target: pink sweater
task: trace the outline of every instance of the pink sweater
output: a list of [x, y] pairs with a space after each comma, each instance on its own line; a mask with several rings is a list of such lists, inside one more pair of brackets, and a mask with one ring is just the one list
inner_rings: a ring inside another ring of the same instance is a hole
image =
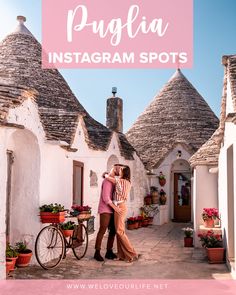
[[112, 208], [108, 204], [113, 201], [113, 196], [115, 187], [116, 186], [109, 181], [105, 179], [104, 179], [102, 184], [101, 191], [100, 199], [98, 208], [98, 212], [99, 214], [104, 213], [112, 213], [114, 212]]

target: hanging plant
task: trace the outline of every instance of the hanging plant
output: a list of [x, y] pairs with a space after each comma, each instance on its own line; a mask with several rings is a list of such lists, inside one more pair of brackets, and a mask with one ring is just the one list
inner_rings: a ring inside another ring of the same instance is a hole
[[165, 205], [167, 200], [165, 191], [162, 189], [160, 191], [160, 198], [159, 199], [160, 205]]
[[166, 180], [165, 176], [161, 171], [158, 177], [160, 186], [162, 186], [162, 187], [166, 184]]

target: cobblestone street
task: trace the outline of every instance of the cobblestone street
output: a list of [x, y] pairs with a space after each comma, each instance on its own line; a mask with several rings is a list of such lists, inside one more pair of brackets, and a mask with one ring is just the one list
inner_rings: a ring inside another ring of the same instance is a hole
[[[136, 250], [141, 256], [139, 260], [132, 263], [128, 263], [120, 261], [115, 261], [107, 260], [104, 262], [98, 262], [93, 259], [94, 249], [94, 240], [90, 240], [88, 251], [85, 258], [80, 261], [76, 260], [72, 253], [69, 253], [66, 258], [57, 268], [49, 271], [45, 271], [37, 265], [31, 266], [27, 268], [17, 268], [8, 279], [136, 279], [227, 279], [231, 279], [230, 274], [225, 264], [208, 264], [205, 255], [205, 249], [183, 248], [183, 233], [181, 229], [187, 224], [173, 223], [169, 223], [161, 226], [152, 226], [131, 231], [126, 231]], [[102, 245], [106, 245], [105, 238]], [[102, 254], [105, 255], [105, 249], [103, 249]]]

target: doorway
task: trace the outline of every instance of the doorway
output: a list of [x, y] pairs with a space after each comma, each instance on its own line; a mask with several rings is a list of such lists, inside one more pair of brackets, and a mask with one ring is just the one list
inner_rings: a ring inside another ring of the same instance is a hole
[[81, 205], [82, 207], [83, 203], [83, 188], [84, 170], [84, 165], [82, 162], [74, 161], [73, 162], [73, 204]]
[[189, 172], [181, 172], [177, 173], [174, 173], [174, 221], [181, 222], [187, 222], [191, 221], [191, 173]]
[[40, 161], [40, 151], [37, 137], [30, 131], [26, 129], [13, 131], [7, 143], [7, 152], [6, 150], [7, 164], [6, 203], [6, 239], [12, 244], [19, 240], [26, 240], [30, 248], [33, 247], [35, 233], [39, 227], [38, 216], [33, 212], [39, 207]]

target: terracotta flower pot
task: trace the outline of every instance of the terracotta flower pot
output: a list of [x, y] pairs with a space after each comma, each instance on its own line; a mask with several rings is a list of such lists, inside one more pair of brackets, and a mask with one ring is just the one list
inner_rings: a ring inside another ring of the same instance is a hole
[[212, 218], [208, 218], [210, 219], [206, 219], [204, 222], [204, 226], [207, 228], [213, 228], [214, 226], [214, 219]]
[[43, 223], [61, 223], [65, 221], [65, 211], [57, 213], [45, 212], [40, 212], [40, 216], [42, 224]]
[[13, 261], [7, 258], [6, 261], [6, 274], [8, 275], [12, 269], [12, 267], [14, 271], [13, 265]]
[[147, 219], [143, 219], [142, 223], [142, 227], [147, 227], [149, 223], [149, 220]]
[[75, 230], [61, 230], [65, 238], [66, 237], [71, 237], [73, 235], [73, 231]]
[[167, 200], [166, 195], [161, 195], [159, 199], [160, 203], [160, 205], [165, 205]]
[[138, 220], [138, 227], [141, 228], [142, 226], [142, 220]]
[[136, 229], [136, 223], [131, 223], [133, 224], [127, 224], [127, 228], [128, 230], [132, 230]]
[[206, 248], [207, 252], [208, 262], [213, 264], [214, 263], [223, 263], [224, 261], [224, 248]]
[[163, 187], [166, 183], [166, 179], [162, 178], [159, 178], [159, 182], [160, 186], [162, 186]]
[[158, 204], [159, 199], [158, 192], [157, 191], [153, 191], [151, 194], [152, 199], [152, 203], [154, 204]]
[[19, 256], [15, 257], [8, 257], [7, 259], [8, 261], [12, 261], [12, 265], [10, 269], [10, 271], [13, 271], [15, 267], [16, 261], [18, 257]]
[[16, 261], [16, 265], [19, 267], [25, 267], [29, 265], [32, 255], [32, 252], [28, 253], [19, 253], [18, 257]]
[[80, 215], [77, 215], [77, 218], [80, 220], [89, 219], [91, 216], [91, 212], [89, 211], [82, 211], [78, 214]]
[[193, 247], [193, 237], [184, 237], [184, 247]]

